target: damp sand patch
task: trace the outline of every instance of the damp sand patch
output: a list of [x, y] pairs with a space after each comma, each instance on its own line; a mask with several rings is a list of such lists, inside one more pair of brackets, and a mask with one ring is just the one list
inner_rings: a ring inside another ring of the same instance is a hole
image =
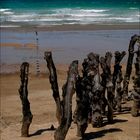
[[23, 44], [19, 43], [1, 43], [0, 46], [3, 47], [11, 47], [24, 49], [25, 48], [36, 48], [38, 46], [36, 44], [32, 43], [27, 43]]

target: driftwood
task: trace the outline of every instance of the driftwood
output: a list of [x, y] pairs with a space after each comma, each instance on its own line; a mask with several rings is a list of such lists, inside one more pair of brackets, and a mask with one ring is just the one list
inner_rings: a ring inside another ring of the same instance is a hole
[[122, 72], [121, 70], [122, 66], [120, 64], [121, 61], [126, 54], [123, 50], [123, 52], [116, 51], [115, 54], [115, 62], [113, 76], [113, 80], [112, 80], [113, 82], [114, 90], [116, 93], [116, 94], [115, 98], [117, 111], [119, 111], [120, 113], [121, 109], [121, 103], [123, 91], [121, 84], [123, 79]]
[[89, 73], [88, 76], [90, 76], [91, 80], [91, 86], [92, 84], [91, 91], [87, 94], [89, 94], [89, 100], [91, 112], [91, 122], [93, 127], [101, 127], [103, 122], [102, 115], [102, 107], [101, 109], [103, 102], [102, 98], [103, 90], [103, 86], [102, 88], [101, 83], [99, 69], [99, 56], [98, 54], [90, 53], [88, 56], [89, 61], [89, 65], [87, 66], [91, 67], [88, 69], [92, 70], [87, 73]]
[[127, 63], [126, 71], [123, 82], [123, 92], [124, 90], [123, 95], [123, 99], [126, 100], [127, 100], [128, 96], [128, 87], [131, 73], [132, 69], [133, 60], [134, 54], [134, 48], [135, 44], [137, 41], [138, 39], [139, 41], [140, 36], [136, 35], [134, 35], [133, 37], [132, 35], [129, 45], [129, 51], [128, 49], [129, 53]]
[[139, 113], [140, 109], [140, 41], [139, 43], [138, 49], [135, 53], [137, 54], [135, 66], [135, 75], [136, 73], [134, 80], [134, 89], [132, 93], [133, 97], [133, 105], [131, 111], [132, 116], [137, 117]]
[[113, 76], [113, 81], [112, 79], [114, 88], [115, 89], [117, 77], [120, 71], [121, 71], [122, 65], [121, 67], [120, 63], [126, 54], [126, 52], [124, 51], [121, 52], [117, 51], [115, 53], [115, 62]]
[[102, 99], [101, 97], [102, 93], [102, 89], [103, 89], [100, 83], [99, 68], [99, 55], [92, 53], [91, 52], [88, 56], [88, 58], [84, 59], [83, 66], [83, 77], [79, 77], [76, 83], [76, 103], [77, 101], [76, 108], [74, 114], [74, 121], [77, 125], [77, 136], [82, 137], [84, 137], [84, 134], [88, 125], [88, 121], [91, 122], [94, 127], [100, 127], [102, 124], [102, 113], [101, 109]]
[[50, 72], [49, 78], [51, 85], [51, 86], [53, 93], [53, 97], [55, 101], [56, 105], [56, 116], [60, 125], [61, 121], [61, 119], [63, 114], [61, 104], [58, 85], [57, 79], [57, 75], [56, 70], [52, 57], [52, 53], [50, 52], [45, 52], [45, 56], [44, 59], [46, 60], [48, 69], [49, 69], [49, 74]]
[[47, 62], [47, 66], [49, 70], [50, 74], [50, 76], [49, 78], [53, 92], [53, 96], [55, 101], [57, 110], [56, 111], [57, 119], [58, 117], [59, 126], [56, 130], [54, 136], [55, 140], [64, 140], [65, 138], [72, 121], [72, 97], [75, 91], [75, 87], [76, 79], [78, 75], [78, 61], [73, 61], [69, 68], [68, 74], [67, 81], [63, 87], [63, 99], [61, 102], [60, 98], [58, 85], [57, 81], [57, 77], [56, 70], [52, 57], [52, 53], [50, 52], [45, 52], [45, 58]]
[[55, 140], [64, 140], [68, 131], [70, 126], [71, 126], [72, 118], [72, 97], [75, 91], [75, 85], [78, 74], [78, 61], [73, 61], [69, 68], [68, 75], [66, 83], [63, 87], [63, 98], [62, 102], [63, 110], [63, 114], [61, 119], [61, 123], [59, 127], [57, 128], [55, 133], [54, 136]]
[[74, 118], [74, 123], [78, 124], [77, 125], [77, 136], [79, 137], [83, 137], [84, 135], [84, 133], [88, 125], [88, 121], [89, 105], [89, 98], [87, 93], [88, 91], [86, 93], [86, 87], [87, 89], [89, 87], [88, 82], [89, 82], [88, 79], [81, 78], [80, 76], [79, 76], [76, 82], [76, 107], [73, 118]]
[[26, 62], [25, 62], [21, 65], [20, 72], [21, 72], [20, 76], [21, 80], [21, 83], [19, 91], [20, 97], [22, 104], [22, 111], [23, 115], [22, 124], [21, 132], [21, 136], [26, 137], [30, 136], [29, 135], [29, 127], [32, 121], [33, 116], [30, 109], [30, 104], [28, 98], [28, 87], [27, 89], [28, 83], [28, 78], [29, 64]]
[[[103, 71], [102, 75], [101, 73], [102, 81], [102, 83], [101, 81], [103, 88], [104, 86], [104, 96], [105, 96], [105, 92], [107, 89], [107, 98], [106, 102], [108, 105], [108, 112], [107, 116], [109, 124], [110, 123], [112, 123], [113, 119], [113, 114], [114, 98], [113, 84], [112, 81], [111, 66], [111, 62], [112, 56], [111, 52], [107, 52], [105, 56], [106, 57], [101, 57], [100, 60], [101, 67]], [[103, 107], [104, 113], [105, 111], [105, 103]], [[105, 99], [105, 97], [103, 98]]]

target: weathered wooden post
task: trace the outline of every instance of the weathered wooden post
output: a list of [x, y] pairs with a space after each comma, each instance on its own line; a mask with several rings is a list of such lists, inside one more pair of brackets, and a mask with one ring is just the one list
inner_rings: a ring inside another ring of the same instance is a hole
[[123, 50], [123, 52], [116, 51], [115, 54], [115, 62], [113, 76], [113, 80], [112, 80], [113, 82], [114, 90], [116, 93], [115, 100], [116, 104], [115, 105], [117, 109], [117, 111], [119, 111], [120, 113], [121, 109], [121, 104], [122, 96], [123, 92], [121, 84], [123, 79], [122, 72], [121, 70], [122, 66], [120, 64], [121, 61], [126, 54]]
[[117, 77], [119, 73], [120, 72], [121, 72], [122, 65], [121, 67], [120, 63], [126, 54], [126, 52], [124, 51], [121, 52], [117, 51], [115, 53], [115, 61], [114, 68], [113, 77], [112, 82], [113, 80], [114, 91], [115, 89]]
[[56, 105], [56, 116], [60, 125], [61, 121], [61, 119], [63, 114], [62, 109], [61, 103], [60, 99], [59, 90], [57, 79], [57, 75], [56, 70], [52, 57], [52, 52], [45, 52], [44, 55], [45, 55], [44, 59], [46, 60], [48, 69], [49, 69], [49, 75], [50, 73], [49, 78], [51, 85], [51, 86], [53, 93], [53, 97], [55, 101]]
[[99, 70], [99, 54], [89, 53], [83, 63], [83, 77], [81, 77], [79, 76], [77, 81], [76, 82], [76, 107], [74, 117], [74, 121], [77, 125], [77, 135], [80, 137], [84, 137], [84, 134], [88, 125], [88, 122], [91, 122], [94, 128], [95, 127], [100, 127], [102, 124], [103, 119], [102, 116], [102, 105], [104, 101], [103, 100], [102, 96], [103, 92], [103, 88], [101, 85]]
[[136, 73], [134, 80], [134, 87], [133, 85], [134, 89], [133, 92], [132, 90], [133, 98], [133, 105], [131, 111], [132, 116], [137, 117], [140, 110], [140, 43], [139, 41], [138, 51], [134, 52], [137, 54], [135, 66], [135, 75]]
[[90, 90], [88, 94], [89, 96], [89, 100], [91, 112], [91, 123], [93, 127], [101, 127], [103, 122], [102, 110], [102, 106], [103, 102], [104, 102], [102, 97], [103, 93], [103, 88], [101, 84], [101, 79], [99, 71], [99, 55], [94, 53], [90, 53], [88, 56], [89, 61], [88, 66], [87, 66], [89, 70], [86, 72], [89, 74], [86, 74], [90, 77], [91, 81], [90, 85], [91, 84], [92, 85], [91, 90], [91, 92]]
[[70, 66], [69, 68], [67, 80], [64, 86], [63, 87], [63, 98], [62, 102], [63, 110], [63, 114], [61, 120], [61, 122], [54, 135], [55, 140], [64, 140], [68, 131], [70, 126], [71, 126], [72, 118], [72, 98], [75, 91], [75, 87], [76, 81], [78, 74], [78, 61], [73, 61]]
[[113, 119], [113, 112], [112, 108], [113, 109], [114, 101], [114, 97], [113, 86], [112, 79], [111, 68], [111, 64], [112, 54], [111, 52], [107, 52], [105, 56], [106, 57], [101, 57], [100, 60], [101, 67], [103, 71], [102, 75], [101, 73], [102, 80], [102, 84], [104, 88], [104, 93], [105, 95], [105, 91], [107, 88], [107, 92], [108, 108], [108, 113], [107, 117], [109, 122], [112, 123]]
[[123, 95], [123, 99], [126, 100], [127, 100], [128, 96], [128, 87], [131, 73], [132, 69], [133, 60], [134, 54], [134, 46], [137, 41], [140, 37], [140, 36], [136, 35], [133, 35], [131, 38], [129, 45], [129, 51], [128, 49], [129, 53], [127, 63], [126, 71], [123, 82], [123, 92], [124, 90]]
[[52, 57], [52, 53], [50, 52], [45, 52], [45, 59], [47, 62], [47, 66], [49, 70], [50, 75], [49, 78], [53, 92], [53, 96], [55, 101], [57, 110], [56, 111], [56, 115], [59, 123], [59, 127], [56, 130], [54, 135], [54, 139], [57, 140], [64, 140], [68, 131], [70, 126], [71, 126], [72, 118], [72, 97], [75, 91], [75, 85], [78, 74], [78, 62], [77, 60], [72, 62], [69, 68], [67, 80], [63, 87], [62, 92], [63, 90], [63, 99], [62, 101], [60, 100], [59, 89], [57, 81], [57, 77], [56, 70]]
[[29, 135], [29, 127], [32, 121], [33, 116], [30, 109], [30, 104], [28, 98], [28, 87], [27, 89], [28, 84], [28, 80], [29, 64], [27, 62], [23, 62], [20, 68], [21, 75], [20, 73], [21, 83], [19, 91], [20, 97], [22, 104], [22, 109], [23, 117], [22, 121], [21, 136], [24, 137], [28, 137]]
[[74, 123], [78, 124], [77, 125], [77, 136], [79, 137], [83, 137], [85, 132], [88, 125], [88, 117], [90, 110], [89, 112], [90, 107], [89, 100], [88, 92], [86, 90], [87, 87], [91, 88], [88, 85], [89, 79], [83, 78], [79, 76], [76, 82], [76, 110], [75, 108], [73, 119], [74, 117]]

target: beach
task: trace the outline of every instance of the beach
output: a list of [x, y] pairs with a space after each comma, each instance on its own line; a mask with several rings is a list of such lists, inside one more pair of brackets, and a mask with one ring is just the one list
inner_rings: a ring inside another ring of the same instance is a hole
[[[2, 28], [1, 31], [1, 72], [7, 70], [3, 70], [3, 66], [8, 65], [15, 64], [21, 64], [24, 60], [35, 66], [37, 60], [41, 65], [45, 63], [44, 58], [44, 51], [52, 51], [53, 55], [54, 62], [57, 64], [64, 64], [69, 65], [73, 60], [77, 60], [81, 63], [88, 53], [93, 52], [97, 53], [104, 57], [106, 51], [110, 51], [114, 54], [115, 51], [128, 51], [129, 42], [131, 38], [131, 36], [135, 34], [139, 34], [139, 25], [130, 25], [113, 25], [112, 26], [106, 25], [91, 25], [83, 26], [79, 25], [68, 26], [62, 25], [64, 26], [60, 26], [33, 28]], [[127, 61], [127, 56], [124, 57], [123, 63]], [[39, 34], [36, 36], [36, 32]], [[115, 60], [112, 60], [112, 64], [113, 62]]]
[[[36, 30], [28, 30], [25, 28], [17, 29], [9, 28], [11, 29], [6, 28], [1, 30], [1, 73], [0, 78], [1, 88], [1, 116], [0, 120], [1, 130], [1, 140], [23, 140], [28, 138], [22, 138], [20, 135], [21, 123], [22, 119], [21, 104], [18, 91], [20, 84], [20, 67], [21, 63], [25, 61], [29, 62], [30, 66], [29, 71], [29, 83], [28, 87], [29, 93], [29, 99], [31, 106], [31, 110], [33, 114], [33, 121], [30, 127], [30, 137], [27, 139], [33, 140], [47, 140], [53, 140], [54, 131], [49, 130], [52, 124], [56, 129], [58, 125], [55, 115], [55, 103], [53, 99], [50, 85], [49, 80], [48, 70], [44, 58], [44, 51], [52, 51], [53, 57], [56, 67], [58, 76], [58, 80], [60, 92], [62, 87], [66, 80], [67, 76], [67, 72], [69, 64], [74, 60], [79, 60], [79, 69], [81, 72], [81, 64], [84, 59], [88, 53], [93, 52], [98, 53], [102, 56], [104, 56], [106, 51], [110, 51], [114, 54], [115, 51], [126, 51], [127, 53], [130, 39], [132, 35], [139, 33], [139, 29], [134, 25], [133, 28], [122, 26], [121, 28], [114, 26], [109, 27], [100, 29], [93, 27], [87, 28], [87, 30], [79, 28], [80, 29], [75, 30], [71, 27], [66, 29], [66, 27], [62, 28], [54, 27], [53, 29], [43, 28]], [[140, 128], [139, 123], [139, 117], [135, 118], [130, 115], [130, 110], [123, 112], [119, 114], [115, 112], [114, 115], [114, 124], [106, 124], [106, 117], [104, 120], [105, 125], [100, 128], [94, 128], [89, 124], [85, 134], [87, 140], [95, 139], [104, 140], [139, 140], [139, 132]], [[75, 140], [79, 139], [76, 135], [76, 124], [72, 123], [72, 124], [65, 140]], [[36, 60], [39, 60], [40, 71], [39, 76], [36, 76]], [[128, 55], [122, 60], [123, 69], [123, 73], [125, 73], [127, 59]], [[38, 41], [39, 45], [38, 52], [37, 54], [37, 48], [35, 32], [38, 31]], [[132, 100], [126, 104], [124, 104], [124, 108], [131, 108], [132, 104]], [[75, 102], [76, 98], [74, 94], [73, 101], [73, 112], [75, 108]], [[132, 89], [133, 84], [132, 79], [129, 86], [129, 89]], [[112, 68], [114, 63], [114, 57], [112, 60]], [[132, 77], [134, 74], [134, 68], [132, 73]]]
[[[132, 36], [136, 34], [140, 35], [140, 24], [139, 20], [140, 14], [139, 8], [140, 4], [138, 0], [131, 1], [131, 0], [106, 1], [100, 0], [97, 1], [93, 0], [60, 0], [39, 0], [41, 1], [27, 0], [22, 1], [14, 0], [2, 0], [0, 7], [0, 86], [0, 139], [3, 140], [54, 140], [54, 132], [56, 131], [50, 129], [53, 124], [55, 129], [59, 126], [56, 117], [56, 108], [54, 99], [53, 99], [51, 86], [49, 82], [49, 73], [44, 55], [44, 51], [51, 51], [57, 74], [60, 95], [62, 98], [62, 87], [65, 83], [67, 79], [67, 72], [71, 61], [78, 60], [79, 64], [78, 68], [81, 75], [82, 70], [82, 62], [91, 51], [98, 54], [104, 57], [106, 52], [111, 52], [113, 57], [111, 63], [111, 71], [113, 74], [114, 60], [114, 55], [115, 51], [125, 51], [126, 55], [121, 62], [123, 77], [125, 73], [128, 56], [129, 43]], [[140, 140], [140, 117], [132, 117], [131, 113], [131, 109], [133, 101], [132, 100], [123, 105], [122, 103], [123, 109], [121, 113], [114, 111], [113, 118], [114, 119], [113, 124], [108, 124], [107, 119], [104, 115], [103, 120], [103, 127], [97, 128], [93, 128], [90, 123], [85, 133], [85, 140], [91, 140], [95, 139], [100, 140]], [[28, 96], [33, 117], [33, 120], [31, 124], [28, 138], [21, 137], [22, 115], [22, 106], [18, 90], [20, 87], [20, 67], [23, 62], [29, 62]], [[72, 122], [65, 140], [81, 140], [76, 136], [77, 126]], [[135, 60], [134, 56], [132, 71], [130, 78], [129, 90], [133, 90], [133, 82], [132, 77], [135, 76], [135, 70], [134, 66]], [[76, 105], [76, 93], [75, 93], [72, 100], [72, 112], [74, 112]], [[135, 50], [137, 50], [137, 45], [135, 45]]]
[[[30, 65], [29, 74], [28, 89], [29, 95], [28, 95], [33, 116], [33, 120], [29, 130], [30, 138], [25, 138], [21, 137], [22, 115], [22, 108], [20, 99], [18, 91], [20, 84], [20, 72], [15, 73], [3, 74], [0, 75], [1, 91], [1, 112], [0, 125], [1, 131], [0, 129], [1, 136], [0, 134], [2, 140], [24, 140], [28, 139], [33, 140], [54, 140], [54, 131], [51, 131], [50, 128], [52, 125], [56, 128], [58, 127], [58, 123], [55, 114], [56, 108], [54, 100], [52, 96], [52, 91], [50, 86], [49, 79], [48, 71], [46, 67], [43, 68], [46, 69], [46, 73], [39, 74], [41, 76], [37, 76], [33, 73], [33, 69]], [[123, 105], [124, 109], [121, 113], [114, 112], [114, 124], [108, 124], [106, 116], [104, 119], [104, 123], [103, 127], [97, 128], [92, 128], [92, 124], [89, 124], [87, 129], [85, 133], [86, 140], [98, 139], [101, 140], [123, 140], [121, 139], [128, 140], [139, 140], [139, 128], [140, 130], [139, 121], [139, 117], [132, 117], [130, 111], [132, 105], [132, 101], [127, 102], [129, 103]], [[67, 71], [68, 67], [63, 65], [56, 65], [57, 72], [58, 76], [58, 82], [61, 96], [61, 90], [62, 86], [66, 81], [67, 75]], [[77, 127], [76, 124], [72, 123], [67, 135], [66, 140], [76, 140], [80, 139], [76, 136]], [[75, 106], [76, 94], [73, 97], [73, 103], [72, 107], [74, 112]], [[129, 87], [131, 89], [133, 84], [131, 80]]]

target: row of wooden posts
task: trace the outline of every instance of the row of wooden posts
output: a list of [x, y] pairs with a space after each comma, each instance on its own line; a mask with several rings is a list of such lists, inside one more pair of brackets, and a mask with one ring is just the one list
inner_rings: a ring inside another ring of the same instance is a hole
[[[51, 52], [45, 52], [45, 58], [47, 65], [50, 74], [49, 79], [53, 93], [53, 97], [56, 105], [56, 115], [58, 120], [59, 126], [56, 130], [54, 134], [54, 140], [64, 140], [71, 124], [72, 120], [77, 124], [77, 134], [79, 137], [83, 137], [89, 122], [95, 127], [101, 127], [103, 122], [103, 116], [106, 115], [109, 123], [113, 123], [113, 111], [116, 110], [119, 112], [121, 111], [121, 100], [128, 100], [128, 89], [132, 68], [134, 54], [136, 54], [135, 71], [134, 86], [132, 90], [133, 100], [134, 100], [131, 112], [133, 116], [137, 117], [140, 110], [140, 35], [135, 35], [131, 37], [128, 53], [128, 59], [126, 68], [126, 72], [123, 79], [122, 71], [121, 69], [122, 67], [120, 63], [126, 53], [117, 51], [115, 53], [115, 61], [113, 75], [111, 69], [111, 64], [112, 54], [109, 52], [106, 53], [105, 57], [101, 57], [97, 54], [93, 53], [89, 53], [82, 63], [83, 68], [81, 77], [78, 71], [78, 59], [72, 62], [69, 67], [67, 79], [62, 89], [62, 101], [60, 98], [59, 89], [57, 79], [57, 74], [55, 66], [53, 60]], [[25, 61], [21, 66], [20, 72], [21, 84], [19, 90], [19, 92], [22, 104], [22, 108], [23, 118], [22, 123], [21, 134], [24, 138], [29, 136], [29, 127], [32, 121], [33, 116], [31, 112], [30, 105], [28, 98], [28, 81], [29, 63]], [[76, 91], [76, 108], [72, 118], [72, 97]], [[99, 64], [102, 68], [102, 72], [100, 75]], [[135, 46], [138, 42], [138, 48], [135, 52]], [[120, 85], [123, 81], [123, 87]], [[107, 92], [107, 98], [105, 95]], [[107, 111], [105, 110], [107, 105]]]

